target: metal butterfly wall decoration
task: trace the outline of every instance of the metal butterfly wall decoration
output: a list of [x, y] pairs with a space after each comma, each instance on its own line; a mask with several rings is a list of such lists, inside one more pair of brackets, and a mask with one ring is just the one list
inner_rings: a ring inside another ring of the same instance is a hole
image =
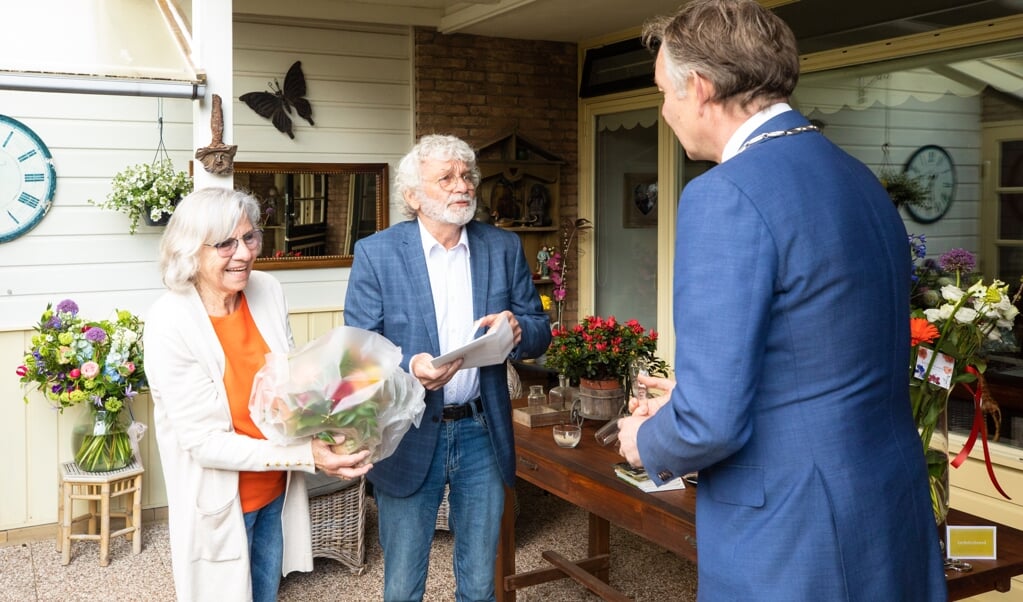
[[304, 97], [306, 93], [306, 85], [303, 73], [301, 69], [301, 61], [296, 61], [289, 69], [286, 74], [283, 87], [275, 80], [268, 84], [271, 92], [259, 91], [246, 93], [240, 96], [240, 100], [248, 105], [254, 111], [262, 117], [270, 119], [276, 129], [294, 139], [293, 126], [290, 114], [293, 106], [298, 115], [313, 125], [311, 104]]

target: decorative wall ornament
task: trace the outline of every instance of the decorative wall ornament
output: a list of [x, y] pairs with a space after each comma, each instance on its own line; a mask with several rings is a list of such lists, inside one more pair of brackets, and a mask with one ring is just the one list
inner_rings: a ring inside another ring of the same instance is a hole
[[295, 139], [290, 114], [293, 106], [298, 115], [308, 121], [310, 125], [314, 125], [311, 115], [312, 111], [309, 101], [304, 98], [306, 91], [306, 85], [303, 73], [301, 69], [301, 61], [296, 61], [289, 69], [285, 77], [283, 89], [276, 79], [268, 85], [270, 92], [250, 92], [240, 96], [240, 100], [244, 102], [259, 115], [270, 120], [279, 131], [288, 135], [291, 139]]
[[227, 145], [223, 143], [223, 137], [224, 123], [221, 97], [214, 93], [211, 115], [212, 140], [209, 146], [197, 149], [195, 157], [202, 162], [204, 169], [210, 173], [220, 175], [229, 175], [233, 173], [233, 160], [237, 150], [237, 145]]

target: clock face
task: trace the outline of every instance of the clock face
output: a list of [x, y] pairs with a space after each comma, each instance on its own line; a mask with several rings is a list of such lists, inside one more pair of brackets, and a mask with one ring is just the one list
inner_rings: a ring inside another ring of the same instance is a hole
[[10, 117], [0, 115], [0, 243], [11, 241], [35, 227], [47, 213], [51, 205], [56, 185], [56, 176], [49, 150], [39, 137], [24, 124]]
[[925, 145], [916, 150], [905, 164], [904, 172], [919, 183], [925, 191], [925, 199], [920, 203], [912, 203], [905, 206], [911, 218], [920, 223], [933, 223], [946, 214], [955, 197], [956, 187], [956, 175], [953, 161], [948, 152], [940, 146], [932, 145]]

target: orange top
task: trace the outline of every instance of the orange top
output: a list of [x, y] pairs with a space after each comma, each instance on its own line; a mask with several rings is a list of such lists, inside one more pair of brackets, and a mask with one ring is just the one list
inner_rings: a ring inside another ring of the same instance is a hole
[[[265, 364], [265, 356], [270, 350], [255, 324], [243, 293], [237, 311], [225, 316], [210, 316], [211, 323], [225, 352], [224, 384], [227, 394], [235, 432], [257, 439], [266, 439], [250, 417], [249, 403], [255, 373]], [[250, 471], [239, 471], [239, 495], [244, 513], [262, 508], [284, 492], [286, 482], [285, 473], [281, 471], [254, 472]]]

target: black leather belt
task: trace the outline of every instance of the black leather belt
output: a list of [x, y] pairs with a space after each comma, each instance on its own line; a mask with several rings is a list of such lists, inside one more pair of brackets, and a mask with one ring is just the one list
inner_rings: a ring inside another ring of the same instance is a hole
[[473, 416], [473, 408], [475, 408], [477, 414], [483, 411], [481, 398], [477, 397], [472, 401], [456, 405], [447, 405], [443, 408], [442, 419], [445, 421], [455, 421]]

